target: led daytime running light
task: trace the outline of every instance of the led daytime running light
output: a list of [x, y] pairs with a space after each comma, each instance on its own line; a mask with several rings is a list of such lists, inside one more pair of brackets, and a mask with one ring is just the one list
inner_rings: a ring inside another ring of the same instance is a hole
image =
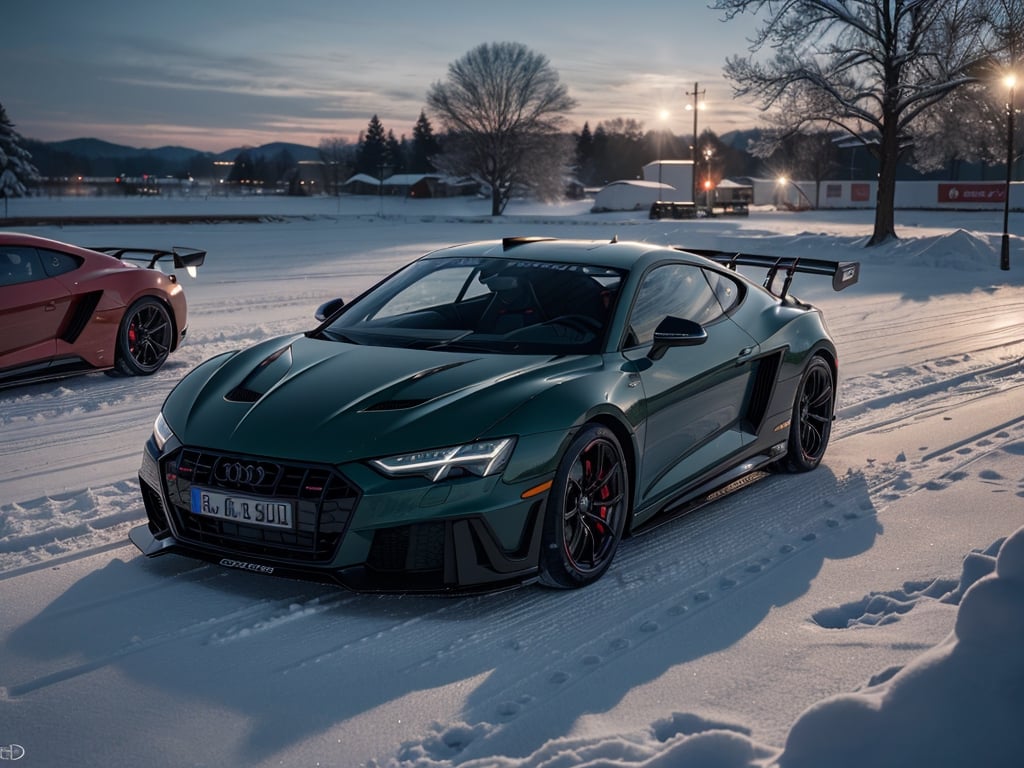
[[514, 441], [511, 437], [456, 446], [427, 450], [375, 460], [370, 463], [389, 476], [423, 475], [435, 482], [444, 479], [454, 469], [460, 469], [478, 476], [487, 476], [502, 471], [507, 463]]
[[174, 437], [174, 433], [170, 428], [161, 411], [156, 418], [153, 429], [153, 435], [154, 441], [158, 449], [162, 451], [167, 442]]

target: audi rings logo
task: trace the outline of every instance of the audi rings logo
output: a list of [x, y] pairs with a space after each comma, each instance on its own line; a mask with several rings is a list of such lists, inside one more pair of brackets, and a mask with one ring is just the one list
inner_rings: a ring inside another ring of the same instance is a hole
[[217, 467], [215, 475], [217, 480], [237, 485], [241, 484], [255, 486], [262, 484], [266, 476], [264, 468], [256, 464], [236, 462], [222, 462]]
[[16, 761], [25, 756], [26, 750], [20, 744], [7, 744], [5, 745], [0, 745], [0, 761]]

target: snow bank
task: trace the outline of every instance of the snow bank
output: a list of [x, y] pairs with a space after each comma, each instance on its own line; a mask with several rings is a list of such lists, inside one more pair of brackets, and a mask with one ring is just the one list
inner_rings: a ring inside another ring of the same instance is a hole
[[948, 638], [900, 670], [881, 673], [883, 681], [856, 692], [834, 696], [811, 707], [795, 722], [782, 751], [756, 743], [746, 727], [680, 712], [653, 723], [646, 732], [586, 739], [569, 737], [552, 740], [525, 757], [494, 757], [465, 761], [456, 759], [469, 742], [486, 734], [465, 724], [437, 726], [434, 738], [406, 746], [390, 765], [394, 768], [621, 768], [878, 768], [893, 767], [962, 768], [973, 765], [989, 768], [1018, 768], [1024, 751], [1024, 732], [1020, 720], [1024, 707], [1024, 536], [1023, 527], [998, 545], [997, 554], [976, 551], [966, 556], [960, 581], [942, 600], [959, 603], [955, 629]]

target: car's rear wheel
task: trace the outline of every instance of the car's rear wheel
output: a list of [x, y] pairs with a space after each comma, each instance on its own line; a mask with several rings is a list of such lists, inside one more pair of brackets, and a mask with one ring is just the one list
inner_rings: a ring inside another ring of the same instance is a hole
[[166, 306], [157, 299], [150, 297], [143, 297], [130, 306], [123, 316], [118, 332], [115, 359], [115, 368], [118, 373], [129, 375], [149, 375], [155, 373], [163, 364], [169, 355], [173, 339], [173, 324]]
[[830, 438], [835, 402], [835, 383], [832, 368], [821, 356], [814, 356], [803, 372], [794, 402], [788, 442], [788, 453], [782, 461], [782, 467], [791, 472], [803, 472], [812, 470], [818, 466], [823, 458]]
[[559, 588], [578, 588], [596, 581], [610, 566], [623, 532], [628, 506], [628, 470], [620, 444], [611, 430], [597, 425], [590, 425], [581, 430], [570, 445], [560, 462], [547, 503], [540, 563], [540, 580], [543, 585]]

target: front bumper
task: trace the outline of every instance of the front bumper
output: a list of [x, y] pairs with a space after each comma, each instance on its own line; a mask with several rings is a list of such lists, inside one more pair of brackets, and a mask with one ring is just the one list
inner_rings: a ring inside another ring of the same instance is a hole
[[[169, 442], [161, 453], [152, 439], [148, 440], [138, 475], [149, 522], [131, 531], [130, 540], [147, 556], [178, 553], [244, 571], [338, 584], [354, 591], [447, 593], [496, 590], [533, 581], [537, 577], [545, 493], [522, 499], [522, 488], [504, 483], [498, 478], [467, 478], [430, 485], [417, 480], [387, 480], [361, 464], [338, 468], [328, 466], [282, 463], [258, 457], [244, 457], [194, 450]], [[217, 479], [212, 467], [224, 460], [253, 462], [270, 471], [283, 468], [283, 475], [264, 488], [245, 487], [246, 493], [273, 499], [287, 497], [295, 504], [296, 518], [292, 531], [278, 531], [190, 513], [189, 500], [191, 484], [238, 491]]]

